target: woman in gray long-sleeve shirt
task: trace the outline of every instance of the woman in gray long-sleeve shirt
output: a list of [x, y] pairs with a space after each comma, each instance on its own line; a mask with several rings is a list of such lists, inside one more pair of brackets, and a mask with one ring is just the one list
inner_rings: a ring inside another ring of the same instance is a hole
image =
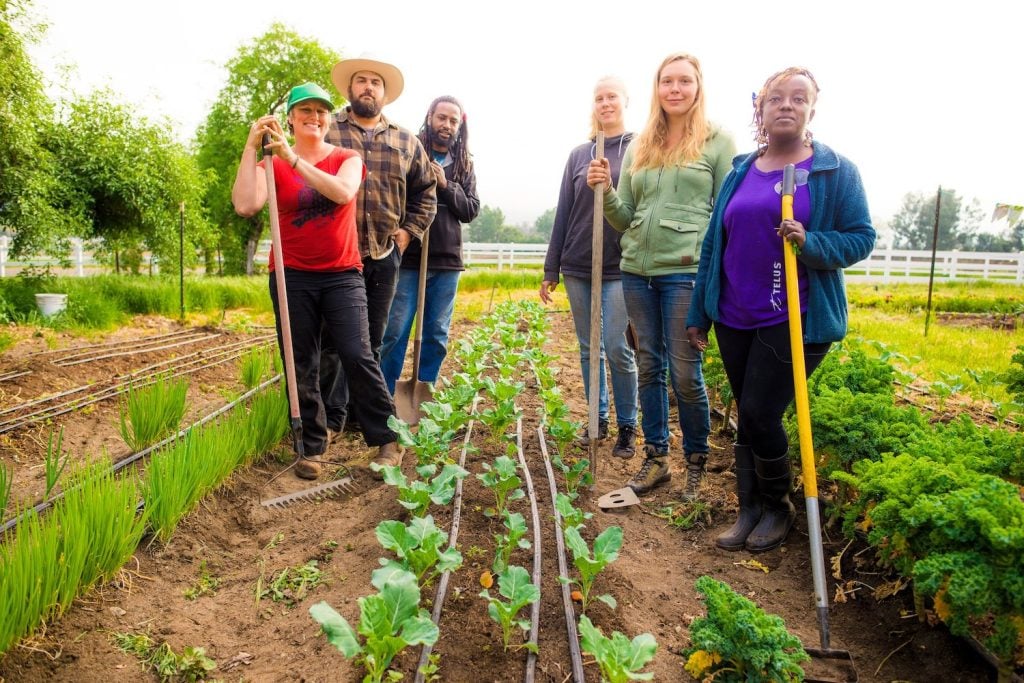
[[[590, 141], [573, 149], [565, 166], [552, 233], [545, 261], [544, 276], [539, 292], [542, 301], [548, 304], [559, 281], [559, 273], [563, 276], [579, 342], [584, 385], [589, 401], [590, 319], [594, 193], [586, 184], [587, 168], [596, 155], [596, 134], [600, 129], [605, 133], [604, 154], [611, 164], [613, 183], [617, 181], [622, 157], [633, 135], [625, 131], [624, 111], [627, 101], [625, 86], [619, 78], [605, 77], [595, 83]], [[627, 318], [621, 284], [619, 235], [604, 221], [602, 288], [602, 343], [600, 351], [599, 439], [607, 438], [609, 422], [609, 400], [605, 369], [606, 358], [610, 370], [618, 437], [612, 452], [616, 457], [631, 458], [635, 453], [637, 414], [637, 372], [634, 354], [626, 340]], [[581, 445], [589, 445], [585, 429]]]

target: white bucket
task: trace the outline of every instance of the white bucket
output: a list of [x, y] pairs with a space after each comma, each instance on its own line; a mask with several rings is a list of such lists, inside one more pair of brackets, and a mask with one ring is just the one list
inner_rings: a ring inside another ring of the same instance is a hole
[[50, 317], [59, 313], [65, 310], [67, 303], [67, 294], [37, 293], [35, 296], [37, 307], [44, 317]]

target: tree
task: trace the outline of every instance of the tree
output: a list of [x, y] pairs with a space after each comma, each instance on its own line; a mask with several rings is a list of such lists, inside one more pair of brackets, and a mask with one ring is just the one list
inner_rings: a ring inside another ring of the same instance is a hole
[[341, 55], [320, 45], [315, 41], [303, 38], [279, 23], [274, 23], [266, 33], [241, 48], [227, 64], [228, 78], [206, 120], [197, 133], [197, 156], [200, 168], [211, 173], [213, 179], [207, 190], [205, 206], [220, 235], [219, 243], [208, 244], [209, 253], [218, 248], [224, 253], [226, 272], [252, 274], [253, 257], [266, 224], [265, 212], [245, 220], [235, 213], [230, 196], [239, 161], [252, 121], [272, 110], [284, 115], [282, 105], [293, 86], [309, 81], [317, 82], [335, 96], [335, 104], [345, 102], [331, 84], [330, 71]]
[[26, 9], [28, 3], [17, 0], [0, 0], [0, 94], [0, 169], [0, 226], [11, 230], [14, 234], [13, 252], [17, 255], [39, 250], [54, 245], [69, 233], [69, 224], [65, 216], [54, 208], [51, 199], [62, 194], [54, 174], [56, 165], [54, 159], [41, 144], [53, 117], [53, 106], [44, 93], [41, 78], [25, 51], [25, 43], [38, 41], [44, 31], [41, 27], [30, 24]]
[[473, 242], [495, 243], [518, 242], [523, 241], [523, 233], [514, 227], [506, 224], [506, 219], [501, 208], [484, 205], [478, 215], [469, 225], [467, 233], [467, 240]]
[[[919, 192], [905, 195], [902, 207], [892, 220], [890, 226], [894, 234], [894, 244], [895, 248], [923, 250], [932, 248], [935, 219], [935, 195], [925, 196]], [[976, 199], [966, 206], [954, 190], [942, 190], [941, 195], [937, 250], [970, 249], [974, 241], [974, 235], [981, 222], [982, 212]]]
[[534, 224], [534, 230], [544, 238], [544, 242], [550, 241], [556, 210], [554, 207], [546, 211], [537, 218]]
[[67, 216], [73, 233], [82, 238], [103, 238], [99, 253], [112, 257], [122, 252], [139, 255], [146, 250], [151, 251], [166, 271], [177, 272], [181, 201], [186, 204], [186, 254], [189, 264], [194, 261], [195, 245], [204, 242], [210, 231], [201, 203], [208, 179], [199, 170], [189, 150], [175, 140], [170, 122], [153, 123], [138, 113], [132, 105], [118, 103], [110, 90], [100, 90], [72, 102], [46, 139], [45, 147], [60, 162], [56, 177], [64, 193], [54, 205]]

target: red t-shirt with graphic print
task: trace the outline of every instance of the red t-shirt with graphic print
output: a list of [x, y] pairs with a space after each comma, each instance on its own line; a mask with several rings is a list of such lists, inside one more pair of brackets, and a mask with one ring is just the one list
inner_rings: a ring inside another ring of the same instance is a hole
[[[308, 271], [338, 272], [355, 269], [362, 271], [356, 224], [356, 203], [354, 199], [343, 206], [335, 203], [308, 185], [303, 177], [286, 162], [274, 156], [274, 171], [283, 257], [286, 268]], [[331, 175], [335, 175], [346, 160], [359, 154], [352, 150], [336, 147], [329, 155], [314, 166]], [[275, 266], [273, 252], [270, 253], [269, 270], [273, 273]], [[365, 178], [365, 165], [361, 174]]]

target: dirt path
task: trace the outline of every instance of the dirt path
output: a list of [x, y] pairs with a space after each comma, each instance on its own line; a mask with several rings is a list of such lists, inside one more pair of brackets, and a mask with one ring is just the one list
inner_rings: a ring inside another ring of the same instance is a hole
[[[354, 624], [358, 618], [357, 597], [371, 593], [370, 575], [384, 553], [373, 533], [379, 520], [407, 518], [391, 490], [357, 469], [360, 486], [358, 495], [271, 511], [259, 505], [263, 484], [286, 465], [271, 457], [259, 466], [234, 476], [223, 490], [187, 518], [168, 545], [143, 544], [118, 581], [87, 594], [61, 621], [0, 659], [0, 682], [63, 681], [109, 683], [157, 679], [112, 644], [111, 633], [146, 631], [181, 652], [185, 646], [203, 647], [219, 666], [212, 676], [227, 681], [358, 681], [362, 675], [325, 640], [307, 612], [309, 606], [324, 599]], [[708, 520], [684, 531], [653, 515], [677, 501], [683, 485], [681, 475], [636, 507], [603, 514], [594, 503], [598, 494], [622, 485], [640, 462], [610, 458], [611, 440], [603, 447], [595, 490], [580, 499], [594, 517], [588, 525], [588, 539], [610, 524], [622, 526], [625, 540], [620, 557], [599, 579], [595, 591], [612, 593], [619, 603], [615, 611], [597, 602], [587, 613], [607, 635], [614, 628], [632, 637], [646, 631], [658, 639], [658, 654], [649, 669], [660, 682], [689, 681], [681, 652], [688, 642], [687, 623], [704, 612], [693, 584], [704, 573], [726, 582], [773, 614], [779, 614], [806, 645], [818, 645], [803, 507], [794, 530], [784, 547], [759, 556], [715, 549], [713, 537], [731, 521], [733, 497], [729, 437], [715, 436], [713, 460], [719, 470], [709, 474], [704, 493], [711, 506]], [[853, 652], [862, 681], [994, 681], [987, 665], [962, 641], [916, 619], [908, 590], [879, 604], [867, 595], [832, 608], [832, 645]], [[488, 619], [479, 583], [480, 571], [489, 564], [495, 526], [483, 517], [484, 493], [471, 485], [484, 454], [469, 458], [466, 501], [459, 544], [466, 563], [451, 580], [438, 645], [441, 681], [520, 681], [525, 652], [503, 653], [497, 627]], [[537, 680], [561, 683], [569, 671], [556, 573], [544, 566], [541, 650]], [[574, 332], [567, 312], [553, 312], [548, 352], [559, 355], [560, 382], [578, 420], [586, 417]], [[285, 568], [299, 566], [316, 559], [328, 580], [292, 605], [255, 599], [255, 590]], [[116, 442], [116, 411], [100, 410], [68, 419], [71, 449], [96, 449]], [[200, 382], [197, 410], [238, 389], [237, 372], [222, 371]], [[535, 478], [541, 470], [534, 405], [525, 405], [524, 450]], [[844, 554], [843, 575], [872, 587], [884, 581], [867, 566], [856, 573], [853, 547]], [[331, 453], [354, 466], [366, 462], [371, 451], [351, 437]], [[202, 564], [220, 583], [215, 592], [189, 601], [183, 593], [197, 583]], [[541, 521], [549, 530], [551, 519], [546, 482], [534, 480], [541, 499]], [[396, 665], [411, 682], [419, 649], [397, 658]], [[29, 454], [29, 441], [17, 441], [18, 458], [39, 467], [40, 455]], [[38, 473], [17, 475], [25, 496], [34, 495]], [[828, 557], [846, 545], [838, 535], [825, 544]], [[277, 485], [296, 489], [304, 487], [288, 473]], [[737, 564], [750, 558], [763, 563], [768, 573]], [[522, 550], [514, 562], [529, 567], [533, 557]], [[587, 665], [587, 681], [598, 681], [596, 665]], [[12, 461], [9, 443], [1, 443], [3, 460]], [[448, 525], [445, 511], [435, 513], [439, 525]], [[681, 457], [675, 448], [673, 466], [678, 473]], [[473, 323], [459, 321], [454, 336]], [[291, 455], [285, 444], [279, 450], [285, 459]], [[521, 500], [513, 509], [528, 512]], [[472, 547], [488, 549], [482, 557]]]

